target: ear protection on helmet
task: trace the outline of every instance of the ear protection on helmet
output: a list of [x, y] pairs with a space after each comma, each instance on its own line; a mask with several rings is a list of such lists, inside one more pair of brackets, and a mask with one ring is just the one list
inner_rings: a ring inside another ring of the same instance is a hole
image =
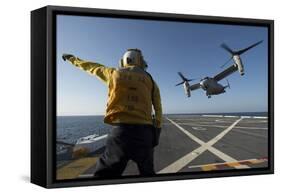
[[[140, 65], [141, 65], [142, 68], [146, 69], [148, 66], [142, 55], [141, 50], [137, 49], [127, 49], [127, 51], [125, 52], [132, 51], [139, 52], [138, 62], [136, 62]], [[119, 67], [122, 68], [124, 67], [124, 60], [125, 60], [123, 56], [119, 61]], [[131, 59], [127, 58], [126, 57], [127, 62], [126, 60], [126, 64], [130, 64], [130, 61], [127, 61]]]

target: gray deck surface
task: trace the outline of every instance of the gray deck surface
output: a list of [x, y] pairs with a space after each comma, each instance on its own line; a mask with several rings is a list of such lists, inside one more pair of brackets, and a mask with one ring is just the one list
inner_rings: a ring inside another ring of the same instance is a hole
[[[268, 122], [267, 118], [222, 117], [218, 116], [203, 116], [173, 115], [164, 118], [161, 136], [160, 143], [155, 149], [155, 157], [154, 162], [156, 173], [167, 173], [188, 172], [214, 170], [241, 169], [267, 167], [268, 147]], [[123, 175], [138, 175], [138, 170], [136, 165], [130, 160]], [[82, 174], [86, 175], [94, 172], [95, 164]]]

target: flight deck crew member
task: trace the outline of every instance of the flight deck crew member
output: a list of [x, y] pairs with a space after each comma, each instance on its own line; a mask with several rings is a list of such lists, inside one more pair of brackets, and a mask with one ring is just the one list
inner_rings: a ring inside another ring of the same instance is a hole
[[[98, 63], [86, 61], [80, 59], [70, 54], [64, 54], [63, 59], [68, 61], [79, 68], [91, 74], [96, 76], [104, 82], [108, 88], [108, 96], [106, 112], [104, 122], [113, 126], [113, 128], [108, 136], [105, 151], [99, 159], [96, 166], [95, 177], [114, 177], [121, 176], [129, 160], [133, 160], [137, 165], [141, 175], [151, 175], [155, 174], [153, 160], [154, 148], [158, 143], [161, 129], [162, 115], [162, 108], [159, 88], [149, 73], [146, 72], [147, 64], [142, 55], [140, 49], [128, 49], [122, 58], [119, 63], [119, 68], [115, 68], [107, 67]], [[154, 108], [155, 116], [152, 115]]]

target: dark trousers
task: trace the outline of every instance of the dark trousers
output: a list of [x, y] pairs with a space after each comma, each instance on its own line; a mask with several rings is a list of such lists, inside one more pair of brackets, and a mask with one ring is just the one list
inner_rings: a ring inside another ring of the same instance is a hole
[[134, 125], [122, 124], [124, 125], [114, 126], [107, 139], [106, 148], [103, 154], [99, 159], [97, 163], [95, 174], [96, 177], [116, 177], [121, 176], [126, 167], [129, 160], [133, 160], [137, 164], [139, 171], [140, 175], [152, 175], [156, 173], [154, 172], [153, 157], [154, 152], [153, 145], [153, 127], [149, 125]]

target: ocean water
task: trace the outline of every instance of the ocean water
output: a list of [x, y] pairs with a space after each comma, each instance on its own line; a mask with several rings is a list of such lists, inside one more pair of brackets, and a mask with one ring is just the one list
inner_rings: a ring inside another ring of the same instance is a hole
[[[111, 126], [103, 123], [103, 116], [57, 116], [57, 125], [56, 136], [57, 142], [63, 142], [73, 144], [75, 144], [78, 139], [86, 136], [96, 134], [101, 135], [109, 133]], [[56, 150], [57, 150], [57, 154], [64, 150], [65, 146], [61, 144], [57, 143]]]
[[[56, 133], [57, 141], [62, 142], [73, 144], [75, 144], [78, 139], [86, 136], [96, 134], [101, 135], [109, 133], [111, 126], [103, 123], [103, 116], [58, 116], [57, 119], [57, 129]], [[174, 115], [201, 115], [205, 114], [218, 115], [223, 115], [246, 116], [268, 116], [268, 112], [238, 112], [234, 113], [211, 113], [189, 114], [171, 114]], [[62, 153], [66, 148], [66, 146], [59, 143], [57, 143], [56, 150], [57, 150], [57, 154]]]

